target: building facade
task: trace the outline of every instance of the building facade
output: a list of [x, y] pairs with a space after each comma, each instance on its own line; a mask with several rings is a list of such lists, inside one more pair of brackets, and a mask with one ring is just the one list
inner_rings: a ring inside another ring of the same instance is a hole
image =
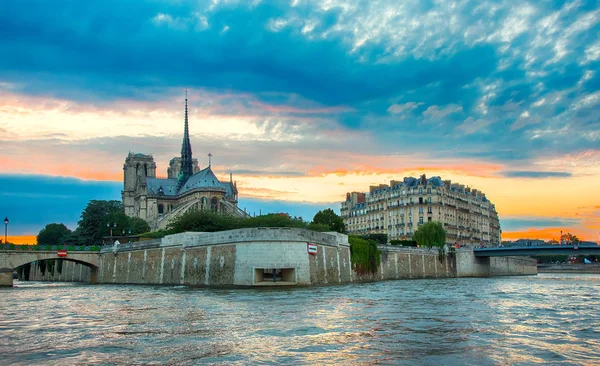
[[400, 181], [392, 180], [389, 185], [371, 186], [368, 193], [352, 192], [346, 194], [346, 201], [341, 203], [341, 214], [348, 234], [366, 234], [379, 233], [388, 234], [389, 240], [411, 240], [413, 234], [421, 224], [431, 221], [441, 222], [445, 229], [448, 244], [497, 246], [500, 242], [501, 229], [497, 212], [494, 205], [486, 197], [484, 193], [466, 186], [436, 177], [427, 178], [424, 174], [419, 178], [407, 177]]
[[226, 213], [238, 216], [247, 216], [245, 212], [237, 208], [238, 198], [237, 184], [233, 181], [231, 173], [229, 181], [221, 182], [212, 171], [210, 161], [208, 167], [201, 169], [198, 165], [198, 160], [193, 158], [189, 133], [187, 101], [186, 95], [185, 106], [184, 135], [181, 152], [181, 156], [171, 159], [167, 172], [167, 178], [156, 178], [156, 166], [153, 156], [130, 152], [125, 160], [124, 168], [124, 188], [122, 192], [122, 198], [125, 212], [128, 216], [141, 218], [147, 221], [153, 230], [164, 229], [172, 219], [190, 210], [210, 210], [217, 213]]

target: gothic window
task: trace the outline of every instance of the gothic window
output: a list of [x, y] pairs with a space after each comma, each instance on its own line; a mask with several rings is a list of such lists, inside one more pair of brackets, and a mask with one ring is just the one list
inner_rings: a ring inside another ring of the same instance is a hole
[[146, 165], [144, 165], [144, 172], [145, 176], [148, 176], [148, 166]]
[[207, 207], [207, 199], [206, 197], [202, 197], [201, 200], [201, 210], [205, 210]]
[[211, 211], [213, 212], [217, 212], [218, 210], [218, 199], [215, 197], [214, 196], [211, 200]]
[[163, 214], [164, 212], [164, 208], [163, 204], [158, 204], [158, 214]]

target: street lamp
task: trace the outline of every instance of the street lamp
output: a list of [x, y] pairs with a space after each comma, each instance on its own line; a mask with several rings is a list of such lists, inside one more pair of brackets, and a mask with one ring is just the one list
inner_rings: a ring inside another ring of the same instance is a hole
[[112, 240], [113, 232], [113, 227], [116, 229], [117, 225], [115, 222], [112, 227], [110, 223], [107, 223], [107, 228], [109, 229], [110, 235], [109, 235]]
[[7, 244], [7, 228], [9, 221], [8, 217], [5, 217], [4, 221], [5, 225], [5, 233], [4, 244]]

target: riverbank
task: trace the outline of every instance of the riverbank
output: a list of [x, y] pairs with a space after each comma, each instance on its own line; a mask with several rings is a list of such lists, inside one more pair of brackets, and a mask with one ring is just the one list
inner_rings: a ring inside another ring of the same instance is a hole
[[577, 264], [573, 264], [551, 265], [538, 265], [538, 273], [587, 273], [600, 274], [600, 265], [596, 264], [583, 264], [579, 263]]

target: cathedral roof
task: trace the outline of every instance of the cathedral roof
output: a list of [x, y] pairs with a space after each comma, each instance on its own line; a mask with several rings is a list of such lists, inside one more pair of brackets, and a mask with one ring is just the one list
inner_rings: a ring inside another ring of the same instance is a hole
[[223, 189], [228, 197], [234, 195], [234, 186], [229, 182], [220, 182], [209, 166], [206, 168], [194, 174], [178, 189], [178, 179], [174, 178], [170, 179], [152, 178], [147, 178], [147, 185], [148, 193], [154, 195], [164, 194], [166, 196], [175, 196], [184, 194], [194, 189], [211, 188], [218, 188]]

